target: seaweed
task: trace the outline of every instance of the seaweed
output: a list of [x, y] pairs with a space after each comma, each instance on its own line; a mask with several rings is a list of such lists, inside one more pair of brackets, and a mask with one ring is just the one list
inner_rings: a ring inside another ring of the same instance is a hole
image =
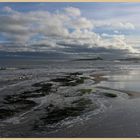
[[0, 119], [5, 119], [14, 115], [20, 112], [24, 112], [24, 111], [28, 110], [37, 105], [34, 101], [28, 100], [20, 100], [22, 99], [18, 100], [17, 102], [17, 100], [11, 104], [9, 105], [11, 106], [5, 106], [5, 108], [0, 108]]
[[108, 97], [114, 98], [118, 96], [117, 95], [113, 93], [104, 93], [105, 96]]
[[78, 77], [74, 75], [68, 75], [68, 76], [57, 78], [51, 80], [54, 82], [58, 82], [62, 85], [60, 86], [76, 86], [80, 84], [83, 84], [85, 79], [85, 77]]
[[77, 90], [80, 92], [80, 95], [88, 94], [92, 92], [92, 89], [81, 89]]
[[47, 124], [51, 124], [58, 123], [58, 122], [63, 120], [69, 117], [75, 117], [80, 115], [84, 113], [85, 110], [86, 112], [86, 110], [92, 103], [93, 102], [89, 99], [85, 99], [83, 98], [72, 102], [72, 106], [68, 106], [63, 108], [59, 108], [51, 104], [51, 105], [46, 108], [46, 115], [41, 118], [40, 117], [40, 121], [42, 121], [42, 123], [40, 123], [45, 125]]
[[0, 119], [4, 119], [13, 115], [14, 115], [14, 111], [13, 110], [1, 108], [0, 111]]

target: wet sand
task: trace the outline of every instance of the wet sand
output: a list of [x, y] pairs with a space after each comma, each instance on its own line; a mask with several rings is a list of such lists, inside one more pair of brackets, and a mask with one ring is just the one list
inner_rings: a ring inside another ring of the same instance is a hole
[[[94, 80], [95, 88], [97, 90], [101, 92], [102, 93], [104, 93], [104, 90], [111, 94], [111, 97], [106, 97], [109, 102], [110, 105], [108, 106], [106, 110], [98, 114], [94, 115], [87, 120], [79, 121], [72, 125], [53, 131], [48, 132], [50, 133], [45, 133], [41, 131], [40, 130], [40, 134], [38, 129], [36, 134], [35, 131], [31, 131], [34, 120], [33, 122], [32, 117], [28, 120], [8, 128], [6, 128], [1, 134], [2, 137], [3, 133], [5, 138], [5, 132], [9, 133], [6, 137], [39, 137], [64, 138], [68, 137], [69, 138], [80, 138], [86, 137], [90, 138], [94, 137], [104, 137], [102, 138], [109, 137], [139, 137], [140, 135], [140, 128], [139, 130], [140, 122], [140, 110], [138, 109], [140, 105], [140, 94], [137, 92], [131, 91], [119, 90], [107, 87], [97, 86], [95, 85], [103, 81], [107, 81], [108, 79], [104, 77], [104, 74], [100, 74], [98, 73], [93, 75], [92, 75], [91, 79]], [[40, 83], [37, 83], [32, 86], [42, 87], [42, 88], [38, 90], [43, 90], [48, 93], [48, 89], [47, 87], [47, 91], [44, 85]], [[65, 79], [68, 83], [70, 79], [59, 78], [57, 79], [51, 79], [56, 82], [61, 81], [62, 83]], [[26, 98], [34, 96], [31, 94], [35, 91], [26, 91], [28, 92], [24, 95]], [[118, 92], [120, 94], [122, 93], [127, 97], [123, 98], [122, 97], [117, 95], [112, 97], [112, 93], [114, 95], [115, 92]], [[29, 127], [29, 122], [31, 123], [30, 125], [31, 127]], [[11, 130], [14, 129], [14, 132]], [[22, 95], [23, 97], [22, 93], [19, 97]], [[11, 101], [11, 99], [7, 101]], [[14, 95], [10, 96], [11, 97]]]
[[[139, 130], [140, 122], [140, 111], [139, 109], [140, 103], [139, 70], [140, 68], [131, 70], [126, 72], [126, 67], [122, 70], [112, 70], [112, 64], [111, 66], [111, 71], [107, 71], [103, 68], [97, 71], [93, 69], [89, 71], [84, 71], [82, 72], [76, 69], [75, 68], [75, 72], [70, 72], [67, 70], [64, 72], [55, 72], [49, 75], [46, 69], [40, 69], [40, 73], [36, 69], [32, 74], [30, 70], [26, 71], [25, 70], [3, 71], [3, 78], [10, 80], [4, 75], [8, 72], [11, 78], [18, 74], [19, 76], [19, 80], [13, 80], [13, 83], [9, 82], [7, 87], [1, 87], [1, 111], [3, 111], [3, 115], [1, 112], [0, 133], [0, 137], [21, 137], [25, 138], [29, 137], [41, 137], [48, 138], [46, 137], [58, 138], [62, 137], [75, 138], [90, 137], [88, 138], [101, 137], [140, 137], [140, 128]], [[20, 79], [22, 73], [30, 74], [32, 75], [31, 79]], [[12, 114], [9, 112], [12, 110]], [[9, 110], [5, 109], [9, 108]]]
[[90, 120], [83, 122], [83, 124], [77, 124], [73, 127], [64, 129], [56, 132], [45, 135], [42, 137], [70, 137], [81, 138], [85, 137], [90, 138], [94, 137], [95, 138], [100, 138], [100, 137], [104, 138], [108, 137], [112, 138], [127, 137], [125, 138], [134, 137], [140, 137], [140, 114], [140, 110], [138, 109], [140, 105], [140, 98], [137, 99], [135, 98], [136, 99], [117, 101], [113, 101], [112, 105], [108, 110], [103, 113], [97, 115], [90, 119]]

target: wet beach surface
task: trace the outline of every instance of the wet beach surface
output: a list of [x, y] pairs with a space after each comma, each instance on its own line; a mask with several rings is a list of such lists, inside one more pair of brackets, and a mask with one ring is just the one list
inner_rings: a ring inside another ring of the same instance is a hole
[[53, 62], [40, 65], [41, 64], [27, 65], [18, 65], [15, 67], [8, 66], [3, 66], [0, 70], [0, 137], [140, 137], [140, 132], [139, 128], [140, 124], [140, 112], [139, 108], [140, 104], [140, 87], [139, 85], [140, 81], [139, 72], [140, 68], [138, 63], [120, 62], [115, 63], [113, 62], [106, 61], [87, 62], [81, 61], [79, 62]]

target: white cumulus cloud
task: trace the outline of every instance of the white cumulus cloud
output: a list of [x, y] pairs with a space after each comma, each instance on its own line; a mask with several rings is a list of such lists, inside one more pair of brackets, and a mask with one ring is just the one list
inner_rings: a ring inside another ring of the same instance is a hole
[[74, 16], [80, 16], [81, 15], [81, 11], [77, 8], [73, 7], [66, 7], [68, 8], [64, 8], [64, 12], [65, 10], [66, 14], [68, 14], [68, 15], [73, 17]]
[[[46, 51], [50, 48], [72, 48], [72, 46], [77, 46], [77, 50], [81, 48], [99, 48], [119, 50], [126, 50], [130, 52], [135, 53], [136, 51], [133, 47], [127, 44], [124, 35], [109, 35], [105, 33], [100, 35], [93, 31], [96, 27], [100, 27], [111, 28], [118, 31], [120, 29], [129, 29], [134, 30], [135, 26], [131, 23], [107, 23], [96, 21], [90, 20], [83, 16], [82, 15], [80, 9], [72, 7], [68, 7], [59, 12], [39, 11], [20, 12], [16, 11], [9, 7], [4, 7], [3, 10], [6, 13], [0, 15], [0, 34], [8, 41], [10, 41], [15, 44], [22, 44], [21, 47], [18, 45], [13, 48], [9, 48], [10, 50], [15, 49], [15, 51], [42, 51]], [[5, 49], [2, 46], [0, 49]], [[33, 44], [35, 45], [33, 48]]]

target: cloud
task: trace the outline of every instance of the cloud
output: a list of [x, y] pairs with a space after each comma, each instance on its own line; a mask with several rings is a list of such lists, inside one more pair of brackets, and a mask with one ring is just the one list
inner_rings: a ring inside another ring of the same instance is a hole
[[126, 29], [130, 30], [134, 30], [135, 28], [135, 26], [131, 23], [127, 22], [127, 23], [118, 22], [120, 23], [115, 23], [117, 24], [113, 23], [115, 24], [111, 26], [116, 29], [125, 29], [128, 30]]
[[56, 51], [66, 51], [71, 50], [78, 51], [74, 53], [80, 53], [80, 51], [88, 51], [107, 50], [107, 51], [112, 50], [122, 50], [127, 51], [133, 53], [138, 52], [133, 47], [127, 44], [124, 35], [109, 35], [105, 33], [100, 35], [93, 31], [97, 27], [107, 28], [111, 28], [115, 30], [123, 29], [128, 30], [126, 29], [134, 30], [135, 26], [131, 23], [127, 22], [128, 23], [107, 23], [96, 21], [90, 20], [81, 15], [80, 9], [72, 7], [65, 8], [59, 12], [54, 12], [50, 13], [49, 11], [38, 11], [20, 12], [16, 11], [9, 7], [4, 7], [3, 10], [4, 14], [0, 13], [0, 34], [6, 39], [4, 40], [10, 41], [12, 45], [7, 45], [0, 47], [0, 50], [17, 51], [42, 51], [42, 52], [50, 50]]
[[91, 21], [86, 19], [87, 18], [82, 17], [75, 20], [72, 20], [70, 24], [70, 28], [77, 29], [92, 29], [93, 27], [93, 25]]
[[13, 12], [13, 9], [11, 7], [7, 6], [6, 5], [3, 9], [4, 12], [9, 12], [7, 13], [12, 12]]
[[99, 27], [100, 28], [101, 27], [114, 30], [135, 30], [135, 25], [129, 22], [123, 22], [109, 21], [103, 20], [105, 21], [99, 20], [92, 20], [93, 23], [95, 27]]
[[118, 30], [114, 30], [114, 33], [119, 34], [119, 31]]
[[76, 16], [76, 17], [81, 15], [81, 11], [77, 8], [73, 7], [66, 7], [68, 8], [64, 8], [65, 13], [68, 14], [68, 15], [74, 17], [72, 16]]

